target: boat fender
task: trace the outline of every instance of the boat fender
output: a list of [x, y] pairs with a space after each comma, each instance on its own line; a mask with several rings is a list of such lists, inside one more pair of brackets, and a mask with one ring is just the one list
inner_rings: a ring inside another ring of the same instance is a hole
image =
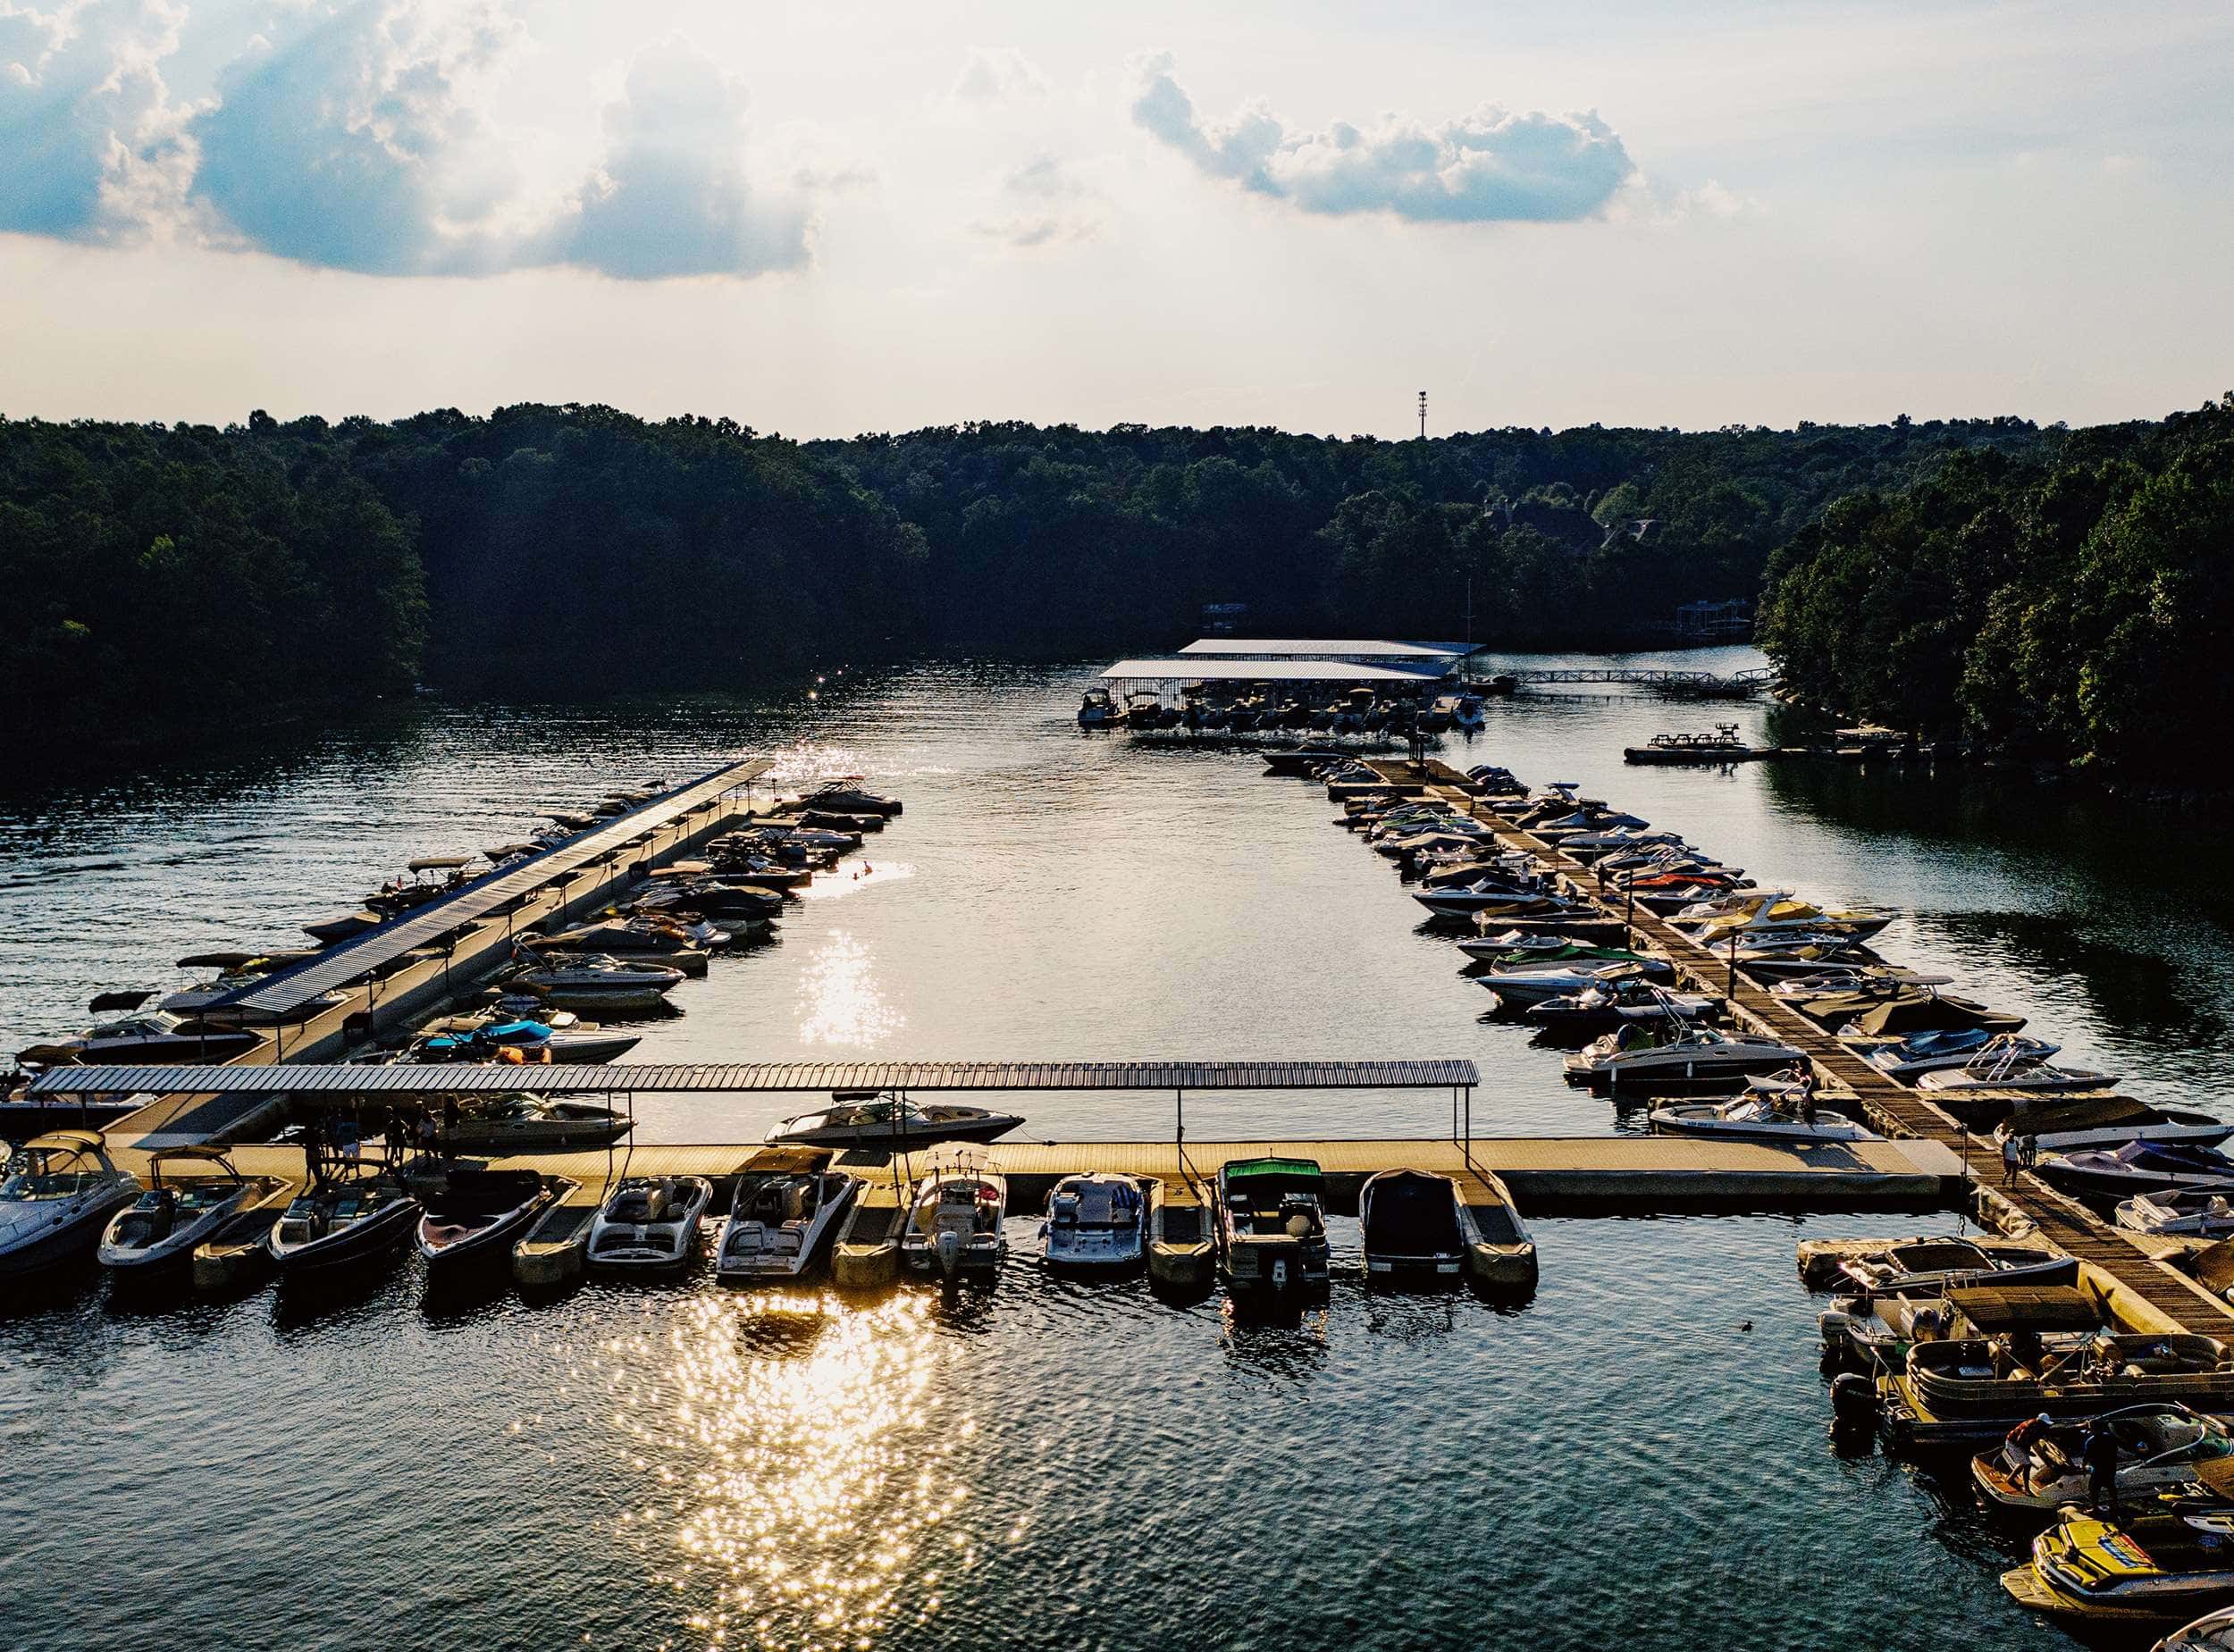
[[1860, 1429], [1874, 1424], [1877, 1409], [1877, 1392], [1874, 1379], [1848, 1371], [1835, 1378], [1830, 1386], [1835, 1424], [1844, 1428]]

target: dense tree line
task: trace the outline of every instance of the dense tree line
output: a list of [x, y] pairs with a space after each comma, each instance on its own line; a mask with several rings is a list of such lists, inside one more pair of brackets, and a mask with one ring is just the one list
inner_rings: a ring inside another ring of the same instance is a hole
[[167, 741], [409, 692], [411, 685], [533, 693], [735, 686], [827, 663], [956, 649], [1039, 658], [1167, 647], [1193, 633], [1204, 602], [1245, 602], [1260, 630], [1443, 636], [1459, 629], [1470, 598], [1476, 637], [1508, 644], [1607, 644], [1650, 637], [1684, 600], [1754, 595], [1770, 550], [1805, 532], [1840, 495], [1903, 499], [1959, 458], [1955, 476], [2042, 465], [2075, 438], [2015, 420], [1774, 431], [1506, 430], [1419, 441], [1320, 438], [1271, 430], [974, 424], [802, 446], [726, 420], [644, 421], [597, 406], [517, 406], [480, 418], [445, 409], [395, 422], [268, 418], [223, 428], [0, 420], [0, 574], [16, 600], [0, 640], [0, 740], [21, 746]]
[[2191, 771], [2197, 741], [2213, 739], [2234, 708], [2234, 673], [2225, 650], [2234, 640], [2234, 393], [2217, 404], [2162, 422], [2070, 432], [2039, 457], [1966, 453], [1902, 490], [1867, 489], [1839, 499], [1778, 550], [1768, 567], [1761, 636], [1794, 696], [1811, 704], [1939, 736], [1963, 737], [1997, 752], [2135, 776], [2171, 778]]

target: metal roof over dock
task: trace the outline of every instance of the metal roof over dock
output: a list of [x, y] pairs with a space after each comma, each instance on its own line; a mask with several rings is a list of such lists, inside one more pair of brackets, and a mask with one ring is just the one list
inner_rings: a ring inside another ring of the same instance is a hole
[[[481, 878], [210, 1002], [204, 1015], [231, 1010], [248, 1016], [284, 1019], [331, 990], [364, 979], [399, 959], [614, 852], [678, 817], [689, 814], [767, 772], [773, 760], [759, 758], [730, 763], [577, 834], [517, 866], [492, 871]], [[196, 1085], [195, 1089], [238, 1089], [237, 1083]]]
[[1423, 658], [1411, 665], [1376, 665], [1337, 658], [1236, 658], [1175, 657], [1121, 659], [1100, 674], [1104, 681], [1158, 680], [1339, 683], [1394, 682], [1420, 685], [1432, 683], [1449, 674], [1447, 664], [1436, 658]]
[[1290, 639], [1206, 638], [1192, 642], [1179, 651], [1184, 656], [1272, 658], [1338, 658], [1366, 663], [1384, 663], [1407, 660], [1454, 662], [1478, 651], [1479, 644], [1368, 639]]
[[1239, 1090], [1471, 1088], [1480, 1081], [1471, 1060], [1417, 1061], [903, 1061], [518, 1066], [497, 1063], [428, 1066], [332, 1064], [88, 1066], [52, 1069], [32, 1083], [30, 1094], [81, 1095], [132, 1094], [442, 1094], [528, 1092], [542, 1094], [697, 1092]]

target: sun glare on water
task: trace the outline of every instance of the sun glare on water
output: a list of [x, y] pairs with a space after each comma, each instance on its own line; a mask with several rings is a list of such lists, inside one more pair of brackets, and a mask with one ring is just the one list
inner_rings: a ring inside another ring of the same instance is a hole
[[644, 1555], [651, 1582], [687, 1602], [685, 1627], [707, 1647], [869, 1648], [894, 1643], [936, 1614], [955, 1574], [971, 1563], [971, 1544], [950, 1522], [969, 1495], [951, 1460], [974, 1427], [932, 1390], [940, 1358], [928, 1298], [908, 1296], [858, 1305], [831, 1294], [803, 1292], [695, 1298], [667, 1323], [604, 1343], [599, 1362], [614, 1427], [624, 1438], [642, 1498], [616, 1519], [617, 1533]]
[[905, 1018], [887, 1003], [875, 980], [869, 951], [845, 931], [834, 931], [801, 976], [798, 987], [801, 1043], [865, 1048], [876, 1045], [905, 1025]]

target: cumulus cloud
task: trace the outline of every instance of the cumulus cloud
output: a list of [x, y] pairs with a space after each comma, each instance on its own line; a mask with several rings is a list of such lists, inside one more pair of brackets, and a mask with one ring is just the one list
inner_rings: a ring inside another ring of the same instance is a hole
[[294, 0], [274, 14], [272, 32], [216, 71], [213, 95], [190, 110], [172, 102], [159, 70], [178, 46], [184, 0], [61, 0], [45, 14], [0, 0], [0, 229], [86, 240], [160, 230], [325, 267], [376, 274], [481, 274], [535, 265], [572, 264], [625, 279], [757, 274], [807, 263], [814, 200], [862, 180], [857, 167], [792, 165], [780, 182], [761, 183], [748, 166], [745, 89], [685, 43], [664, 41], [628, 63], [618, 96], [593, 120], [604, 143], [597, 163], [571, 177], [489, 113], [514, 60], [534, 43], [502, 0]]
[[1047, 80], [1020, 49], [1012, 47], [970, 47], [963, 66], [948, 93], [953, 104], [983, 105], [1048, 96], [1050, 88]]
[[1382, 211], [1422, 222], [1554, 222], [1583, 219], [1600, 214], [1635, 169], [1617, 135], [1595, 114], [1518, 114], [1493, 106], [1432, 126], [1390, 113], [1369, 130], [1337, 122], [1323, 131], [1292, 132], [1261, 100], [1247, 104], [1227, 122], [1205, 122], [1173, 75], [1174, 59], [1162, 53], [1138, 61], [1131, 117], [1136, 124], [1187, 157], [1201, 172], [1311, 213], [1335, 214]]
[[624, 96], [606, 112], [609, 151], [603, 168], [582, 192], [564, 245], [566, 260], [632, 280], [715, 273], [749, 274], [799, 267], [808, 257], [809, 212], [800, 197], [755, 187], [745, 171], [745, 97], [743, 88], [704, 57], [677, 42], [639, 56], [631, 68]]
[[181, 155], [177, 119], [160, 71], [161, 59], [174, 48], [183, 8], [166, 0], [68, 0], [46, 13], [0, 0], [0, 229], [71, 239], [98, 239], [130, 231], [131, 200]]
[[1054, 155], [1042, 155], [1004, 174], [996, 189], [1000, 205], [995, 211], [970, 222], [971, 233], [1021, 250], [1094, 239], [1102, 228], [1101, 197]]

